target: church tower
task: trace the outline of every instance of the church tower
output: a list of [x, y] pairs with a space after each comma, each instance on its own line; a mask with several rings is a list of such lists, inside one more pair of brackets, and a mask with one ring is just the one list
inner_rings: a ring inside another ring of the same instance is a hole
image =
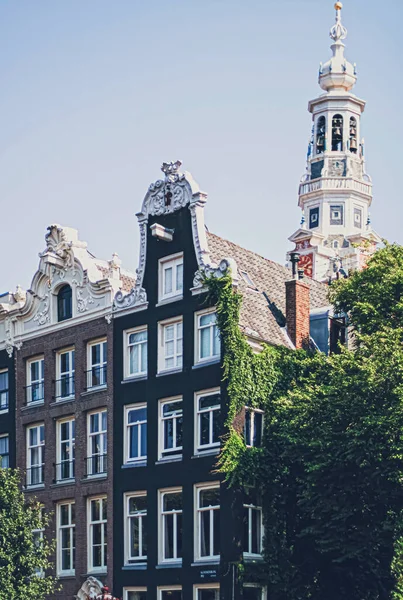
[[319, 66], [319, 86], [326, 92], [309, 102], [308, 109], [312, 115], [313, 125], [308, 150], [306, 172], [301, 180], [299, 188], [299, 205], [302, 210], [301, 227], [288, 239], [295, 244], [295, 251], [300, 254], [299, 266], [304, 269], [306, 275], [321, 281], [329, 280], [338, 273], [345, 275], [352, 269], [358, 269], [363, 267], [381, 239], [371, 228], [369, 210], [372, 200], [372, 185], [370, 176], [365, 172], [364, 141], [361, 137], [361, 117], [365, 107], [365, 102], [353, 94], [352, 90], [357, 80], [356, 66], [347, 61], [344, 55], [345, 46], [343, 42], [348, 35], [341, 18], [342, 3], [335, 3], [336, 21], [330, 31], [332, 56], [328, 62]]

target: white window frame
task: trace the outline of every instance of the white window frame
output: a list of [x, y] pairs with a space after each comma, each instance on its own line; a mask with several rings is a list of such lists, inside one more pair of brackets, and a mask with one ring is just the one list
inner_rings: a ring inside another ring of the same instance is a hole
[[[87, 447], [86, 476], [92, 478], [105, 476], [107, 469], [107, 422], [104, 430], [102, 424], [104, 413], [107, 421], [107, 410], [105, 407], [104, 409], [100, 409], [89, 412], [87, 416]], [[98, 420], [99, 430], [96, 432], [91, 432], [91, 417], [97, 414], [98, 416]], [[97, 436], [99, 436], [99, 452], [93, 453], [92, 450], [92, 441]], [[100, 469], [99, 473], [94, 472], [94, 458], [96, 462], [98, 456], [99, 465]]]
[[261, 590], [262, 592], [262, 600], [267, 600], [267, 588], [264, 586], [257, 584], [252, 584], [244, 583], [243, 586], [245, 588], [256, 588]]
[[[76, 398], [75, 397], [75, 368], [76, 367], [72, 368], [73, 357], [74, 355], [74, 366], [75, 364], [75, 347], [70, 347], [61, 350], [57, 353], [56, 370], [56, 401], [62, 401]], [[61, 395], [62, 391], [62, 385], [61, 380], [64, 378], [63, 375], [67, 375], [66, 379], [69, 379], [69, 389], [71, 386], [72, 391], [69, 395], [63, 396]], [[69, 353], [69, 365], [70, 367], [68, 371], [61, 371], [61, 359], [62, 355]]]
[[[61, 540], [62, 536], [61, 534], [63, 529], [70, 529], [69, 537], [70, 547], [71, 548], [70, 565], [75, 564], [75, 556], [76, 548], [74, 531], [75, 533], [75, 519], [72, 523], [72, 506], [75, 506], [75, 501], [70, 500], [66, 501], [62, 501], [57, 504], [57, 572], [58, 576], [75, 575], [75, 567], [65, 570], [61, 569], [62, 563], [62, 545]], [[61, 506], [69, 505], [68, 513], [69, 511], [69, 524], [61, 526]]]
[[195, 454], [201, 454], [207, 452], [216, 452], [220, 445], [220, 441], [216, 442], [212, 442], [214, 430], [213, 426], [214, 418], [213, 414], [209, 416], [209, 443], [202, 446], [200, 436], [200, 415], [209, 412], [213, 413], [215, 412], [221, 412], [221, 401], [217, 408], [199, 410], [199, 400], [201, 397], [219, 395], [221, 396], [221, 392], [220, 388], [212, 389], [201, 391], [195, 393], [195, 408], [194, 412], [195, 418], [194, 428], [195, 433], [194, 437], [195, 441]]
[[[86, 384], [87, 391], [96, 390], [107, 387], [107, 356], [108, 358], [107, 337], [102, 338], [90, 341], [87, 345], [87, 361]], [[92, 361], [92, 347], [100, 345], [100, 362], [94, 364]], [[92, 384], [92, 375], [93, 369], [99, 369], [99, 378], [100, 382], [97, 386]]]
[[209, 583], [205, 584], [195, 584], [194, 587], [193, 596], [193, 600], [198, 600], [198, 592], [202, 590], [217, 590], [219, 594], [220, 586], [218, 583], [213, 583], [207, 584]]
[[[159, 460], [169, 460], [175, 458], [181, 457], [183, 452], [183, 446], [177, 446], [176, 444], [177, 422], [180, 417], [179, 415], [168, 418], [163, 416], [163, 410], [165, 405], [170, 403], [181, 402], [182, 410], [182, 436], [183, 434], [183, 396], [176, 396], [174, 397], [161, 399], [158, 406], [159, 416], [158, 454]], [[165, 436], [165, 430], [164, 425], [166, 421], [172, 419], [173, 421], [173, 431], [174, 445], [170, 452], [164, 448]]]
[[[158, 373], [166, 373], [183, 371], [183, 316], [178, 316], [173, 318], [162, 321], [158, 323]], [[172, 341], [174, 346], [174, 352], [172, 356], [166, 356], [166, 331], [168, 326], [174, 326], [174, 335], [173, 340], [167, 340], [168, 342]], [[172, 357], [174, 361], [174, 367], [165, 367], [165, 361]], [[182, 334], [180, 338], [178, 335], [178, 330], [177, 325], [181, 324], [181, 330]]]
[[[158, 546], [159, 550], [158, 555], [160, 564], [182, 563], [182, 557], [178, 557], [177, 536], [178, 514], [183, 518], [183, 489], [179, 487], [177, 488], [167, 488], [158, 490], [159, 502], [159, 523]], [[175, 556], [171, 558], [164, 558], [165, 540], [165, 529], [164, 525], [165, 517], [169, 515], [173, 517], [173, 529], [174, 551]], [[182, 500], [182, 510], [163, 511], [163, 502], [165, 494], [174, 494], [180, 493]], [[182, 546], [183, 544], [183, 531], [182, 533]], [[183, 526], [183, 519], [182, 524]]]
[[[56, 453], [57, 461], [56, 459], [57, 464], [56, 469], [60, 468], [60, 477], [58, 478], [56, 472], [56, 479], [58, 483], [75, 480], [75, 417], [69, 417], [67, 418], [58, 420], [56, 429], [57, 433], [56, 437], [57, 447]], [[69, 437], [67, 440], [63, 440], [64, 442], [68, 442], [69, 452], [71, 457], [69, 460], [69, 478], [61, 478], [62, 468], [62, 454], [61, 450], [62, 446], [61, 433], [61, 425], [67, 422], [70, 422], [69, 429]], [[74, 437], [72, 431], [73, 428], [72, 423], [74, 423]]]
[[[184, 276], [184, 257], [183, 252], [161, 258], [158, 264], [158, 302], [176, 301], [183, 298]], [[165, 284], [165, 273], [168, 268], [172, 268], [172, 291], [164, 294]], [[182, 286], [178, 289], [177, 267], [182, 265]]]
[[[243, 501], [243, 511], [248, 510], [248, 538], [247, 542], [248, 550], [243, 552], [244, 557], [261, 557], [263, 549], [263, 515], [261, 506], [250, 503]], [[256, 553], [250, 551], [252, 543], [252, 523], [253, 525], [252, 512], [254, 510], [259, 513], [260, 529], [260, 536], [259, 541], [260, 551]]]
[[0, 413], [4, 413], [8, 412], [9, 408], [9, 392], [10, 380], [10, 376], [8, 368], [4, 368], [6, 369], [0, 369], [0, 374], [2, 374], [7, 373], [7, 377], [8, 383], [7, 389], [3, 390], [0, 394]]
[[[27, 426], [26, 431], [26, 456], [27, 478], [27, 487], [43, 486], [44, 484], [45, 444], [45, 426], [43, 422], [38, 423]], [[30, 432], [35, 429], [37, 430], [37, 437], [40, 442], [35, 445], [30, 446]], [[32, 478], [33, 469], [40, 469], [42, 481], [36, 483], [32, 483], [33, 476]], [[39, 461], [41, 461], [37, 464], [32, 464], [32, 452], [34, 449], [38, 449]], [[42, 443], [40, 440], [40, 429], [43, 428], [44, 438]]]
[[[143, 325], [129, 330], [124, 331], [123, 339], [124, 341], [124, 379], [138, 378], [147, 376], [148, 350], [148, 330], [147, 326]], [[133, 346], [139, 346], [138, 365], [140, 368], [138, 372], [132, 373], [130, 371], [130, 348]], [[143, 341], [133, 344], [129, 344], [130, 336], [133, 334], [141, 333], [146, 331], [147, 335], [147, 339]], [[141, 362], [142, 348], [145, 344], [146, 348], [146, 363], [145, 370], [141, 370]]]
[[[244, 433], [245, 443], [247, 447], [255, 447], [254, 443], [248, 444], [246, 442], [246, 437], [245, 433], [246, 425], [246, 413], [249, 412], [250, 416], [250, 426], [251, 430], [250, 441], [253, 442], [255, 435], [255, 414], [261, 414], [262, 416], [261, 432], [260, 433], [262, 442], [263, 441], [264, 421], [264, 411], [262, 410], [253, 408], [246, 405], [245, 408], [245, 420]], [[255, 446], [258, 447], [260, 446]]]
[[[214, 307], [200, 311], [196, 312], [194, 318], [195, 318], [194, 353], [194, 360], [195, 364], [208, 364], [221, 361], [221, 340], [219, 336], [219, 350], [218, 354], [213, 354], [214, 339], [215, 331], [216, 331], [220, 337], [217, 321], [213, 324], [201, 327], [200, 323], [202, 316], [217, 315], [217, 309]], [[206, 357], [201, 357], [201, 333], [202, 329], [209, 329], [210, 347], [211, 354]]]
[[[170, 585], [172, 586], [168, 586], [158, 587], [158, 600], [162, 600], [163, 598], [162, 593], [165, 591], [181, 591], [182, 593], [182, 586], [178, 585]], [[183, 600], [183, 593], [182, 595], [182, 600]]]
[[[140, 497], [144, 497], [147, 499], [147, 491], [140, 491], [138, 492], [128, 492], [124, 494], [124, 514], [125, 518], [124, 525], [124, 565], [132, 565], [143, 564], [147, 562], [147, 554], [143, 554], [143, 544], [142, 540], [143, 530], [143, 525], [142, 521], [144, 517], [148, 518], [148, 505], [145, 512], [139, 511], [135, 514], [130, 514], [129, 509], [130, 503], [130, 499]], [[131, 535], [131, 521], [136, 518], [139, 519], [139, 538], [141, 550], [141, 554], [137, 557], [133, 557], [130, 555]], [[130, 591], [143, 591], [140, 589], [130, 589]]]
[[[200, 492], [209, 489], [218, 489], [221, 495], [220, 482], [216, 482], [206, 483], [202, 483], [194, 485], [194, 508], [195, 512], [194, 517], [194, 552], [195, 562], [220, 562], [220, 554], [215, 555], [211, 554], [205, 556], [201, 554], [201, 513], [204, 512], [217, 510], [221, 511], [221, 503], [218, 508], [207, 507], [199, 509], [199, 504]], [[214, 532], [214, 521], [210, 516], [210, 546], [214, 546], [214, 542], [212, 543]]]
[[124, 588], [123, 589], [123, 600], [129, 600], [129, 593], [132, 592], [147, 592], [147, 588], [145, 587], [126, 587]]
[[[128, 415], [131, 410], [142, 409], [147, 409], [147, 403], [141, 403], [125, 406], [124, 417], [124, 464], [128, 464], [145, 463], [147, 460], [147, 437], [146, 440], [146, 455], [141, 455], [135, 458], [130, 458], [129, 454], [130, 446], [130, 437], [129, 432], [131, 427], [136, 426], [140, 426], [135, 424], [129, 426], [128, 419]], [[146, 432], [147, 430], [147, 419], [144, 421], [137, 421], [140, 425], [146, 422]], [[139, 447], [141, 451], [141, 441], [139, 436]], [[147, 416], [148, 418], [148, 410], [147, 412]]]
[[[27, 406], [40, 404], [44, 402], [44, 355], [33, 357], [27, 360], [26, 367], [27, 370], [26, 375], [27, 386], [26, 391], [26, 402]], [[31, 366], [36, 363], [40, 363], [39, 370], [39, 379], [32, 379]], [[36, 386], [39, 392], [39, 394], [42, 398], [38, 400], [33, 400], [33, 387]]]
[[[102, 516], [103, 512], [103, 506], [104, 502], [107, 502], [107, 495], [101, 495], [88, 498], [87, 505], [87, 547], [88, 549], [87, 553], [88, 565], [87, 565], [89, 573], [106, 573], [107, 569], [107, 565], [106, 561], [107, 557], [107, 516], [104, 520]], [[94, 527], [99, 525], [101, 526], [101, 553], [103, 557], [103, 564], [100, 566], [94, 567], [93, 562], [93, 549], [92, 538], [93, 540], [92, 532]], [[96, 502], [100, 500], [100, 517], [97, 521], [92, 521], [91, 508], [92, 502]]]
[[[10, 438], [9, 434], [1, 434], [0, 437], [0, 439], [6, 439], [8, 440], [7, 447], [8, 452], [5, 454], [0, 454], [0, 467], [9, 468], [10, 464]], [[4, 466], [2, 459], [3, 456], [7, 456], [7, 466], [5, 467]]]

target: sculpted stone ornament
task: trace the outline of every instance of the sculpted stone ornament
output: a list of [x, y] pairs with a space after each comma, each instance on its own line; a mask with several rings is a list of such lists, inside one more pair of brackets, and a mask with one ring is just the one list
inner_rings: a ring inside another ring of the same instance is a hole
[[40, 258], [44, 256], [49, 252], [54, 254], [65, 263], [65, 268], [71, 268], [74, 264], [74, 255], [72, 249], [73, 243], [67, 240], [67, 237], [65, 231], [57, 225], [52, 225], [48, 227], [48, 232], [45, 237], [45, 239], [47, 246], [46, 250], [40, 254]]
[[226, 275], [229, 270], [233, 278], [234, 283], [238, 282], [237, 281], [237, 266], [235, 260], [231, 258], [228, 258], [221, 260], [218, 266], [212, 265], [206, 265], [195, 273], [193, 284], [194, 288], [202, 287], [206, 279], [214, 277], [218, 279]]
[[39, 310], [37, 314], [35, 315], [34, 320], [38, 325], [38, 326], [42, 326], [50, 322], [49, 310], [50, 308], [50, 301], [49, 296], [50, 295], [46, 294], [42, 301], [42, 310]]
[[103, 584], [99, 580], [92, 576], [91, 575], [84, 583], [76, 596], [76, 600], [96, 600], [97, 596], [102, 593]]

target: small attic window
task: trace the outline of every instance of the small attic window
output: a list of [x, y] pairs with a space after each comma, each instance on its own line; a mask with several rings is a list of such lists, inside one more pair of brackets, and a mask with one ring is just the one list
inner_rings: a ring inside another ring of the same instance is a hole
[[72, 317], [72, 290], [69, 285], [65, 285], [60, 288], [57, 297], [57, 308], [58, 322], [73, 318]]
[[249, 287], [250, 287], [256, 290], [257, 288], [257, 287], [250, 277], [249, 274], [245, 271], [240, 271], [240, 273], [242, 277]]

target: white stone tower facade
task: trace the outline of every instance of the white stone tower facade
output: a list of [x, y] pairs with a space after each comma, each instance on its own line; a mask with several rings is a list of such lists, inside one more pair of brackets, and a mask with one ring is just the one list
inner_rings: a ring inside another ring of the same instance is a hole
[[338, 273], [346, 274], [352, 269], [362, 268], [381, 239], [370, 227], [369, 209], [372, 201], [372, 186], [371, 179], [365, 170], [364, 141], [361, 137], [361, 118], [366, 103], [351, 92], [357, 80], [356, 67], [345, 59], [343, 41], [348, 35], [341, 19], [342, 4], [338, 1], [335, 5], [337, 21], [330, 31], [332, 56], [328, 62], [319, 66], [319, 85], [326, 92], [309, 102], [308, 109], [312, 114], [313, 126], [308, 151], [306, 172], [302, 178], [299, 188], [299, 204], [303, 213], [300, 228], [288, 239], [295, 244], [295, 251], [300, 254], [299, 268], [303, 267], [306, 275], [321, 281], [329, 280]]

